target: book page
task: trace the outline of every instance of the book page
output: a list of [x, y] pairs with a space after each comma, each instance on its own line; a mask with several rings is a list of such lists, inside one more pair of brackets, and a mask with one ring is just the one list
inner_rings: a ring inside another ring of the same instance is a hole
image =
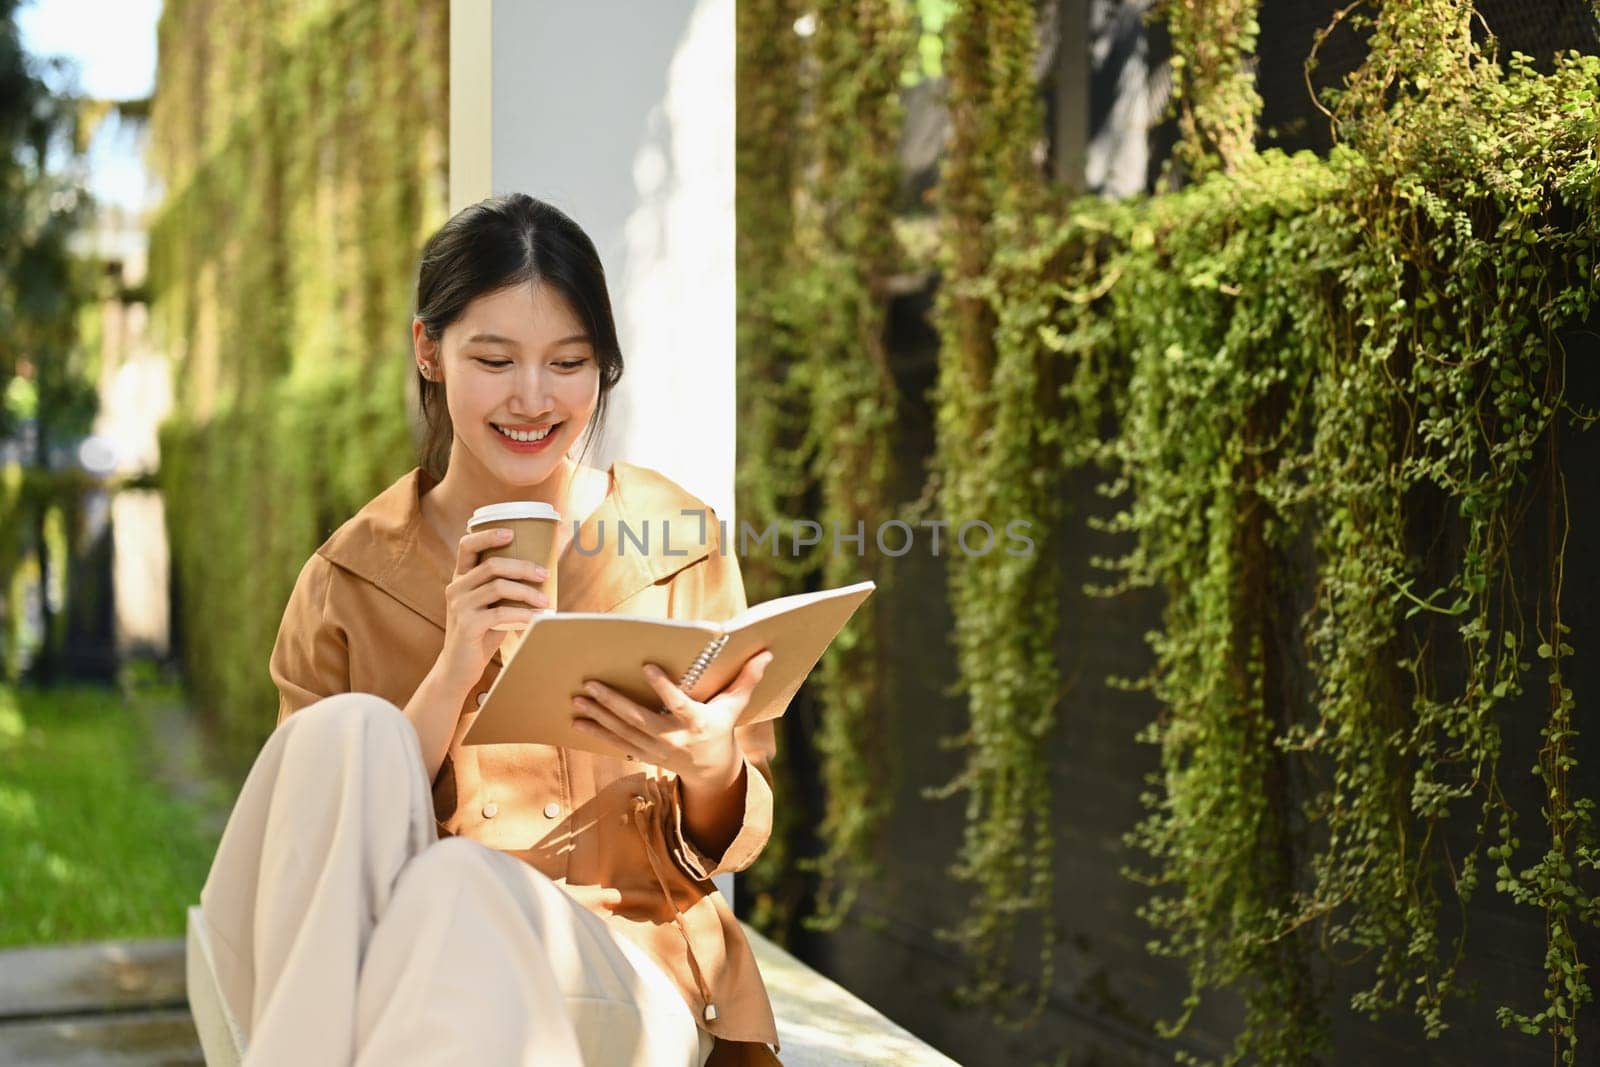
[[748, 608], [744, 612], [723, 624], [725, 631], [731, 633], [766, 619], [789, 612], [806, 605], [831, 599], [855, 597], [860, 591], [875, 589], [875, 583], [867, 581], [833, 589], [794, 594], [776, 598]]

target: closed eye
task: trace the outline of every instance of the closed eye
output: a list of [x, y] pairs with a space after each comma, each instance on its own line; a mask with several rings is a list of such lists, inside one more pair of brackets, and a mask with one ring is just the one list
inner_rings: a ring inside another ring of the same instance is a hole
[[499, 368], [511, 365], [511, 361], [507, 360], [496, 360], [480, 357], [474, 357], [474, 361], [479, 363], [485, 366], [498, 369]]
[[588, 357], [579, 359], [563, 361], [559, 361], [554, 365], [562, 369], [570, 371], [580, 368], [589, 362]]

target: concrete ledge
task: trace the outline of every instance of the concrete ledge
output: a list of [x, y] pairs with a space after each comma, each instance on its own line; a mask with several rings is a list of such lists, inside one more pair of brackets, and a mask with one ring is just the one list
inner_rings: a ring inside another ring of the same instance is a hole
[[173, 941], [157, 939], [84, 943], [0, 950], [0, 1024], [20, 1019], [54, 1015], [180, 1007], [185, 1003], [185, 980], [182, 956], [173, 952]]
[[186, 1003], [182, 942], [167, 940], [139, 940], [0, 950], [0, 1063], [12, 1067], [96, 1067], [113, 1064], [135, 1067], [174, 1067], [204, 1064]]
[[[129, 941], [0, 950], [0, 1063], [10, 1067], [207, 1064], [211, 1067], [231, 1067], [240, 1061], [238, 1032], [216, 988], [206, 932], [198, 908], [191, 908], [188, 940]], [[944, 1067], [955, 1063], [847, 991], [746, 927], [773, 1004], [781, 1043], [780, 1058], [787, 1067], [847, 1067], [868, 1064]]]
[[778, 1026], [781, 1050], [779, 1056], [786, 1067], [849, 1067], [853, 1065], [895, 1065], [899, 1067], [954, 1067], [955, 1063], [833, 981], [816, 972], [749, 927], [745, 926], [770, 996]]

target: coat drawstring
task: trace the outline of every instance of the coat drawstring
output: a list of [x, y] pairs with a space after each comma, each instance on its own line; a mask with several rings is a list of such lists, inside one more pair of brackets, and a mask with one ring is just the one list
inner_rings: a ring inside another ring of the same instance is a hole
[[632, 804], [632, 824], [641, 836], [652, 871], [673, 914], [674, 921], [684, 939], [688, 953], [692, 973], [705, 1005], [703, 1014], [706, 1021], [715, 1021], [719, 1014], [708, 989], [685, 922], [663, 874], [649, 831], [648, 813], [653, 803], [644, 797], [635, 795]]

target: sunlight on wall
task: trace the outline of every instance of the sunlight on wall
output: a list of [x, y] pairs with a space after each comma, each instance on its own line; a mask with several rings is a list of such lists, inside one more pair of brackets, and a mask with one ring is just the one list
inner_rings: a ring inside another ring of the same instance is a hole
[[665, 97], [651, 112], [631, 169], [637, 202], [626, 223], [619, 326], [636, 359], [624, 381], [628, 418], [619, 420], [619, 456], [654, 466], [701, 495], [723, 518], [733, 522], [735, 384], [734, 191], [733, 9], [731, 0], [708, 0], [697, 5], [669, 66]]
[[[654, 0], [650, 5], [606, 0], [585, 4], [527, 4], [502, 1], [492, 6], [490, 100], [466, 99], [479, 82], [455, 65], [472, 61], [469, 50], [452, 46], [452, 115], [488, 115], [492, 193], [527, 192], [568, 212], [593, 239], [604, 264], [626, 363], [606, 434], [590, 451], [589, 462], [603, 468], [616, 458], [658, 469], [703, 499], [734, 529], [735, 380], [734, 225], [734, 0]], [[734, 898], [731, 874], [715, 879], [726, 897]], [[466, 189], [472, 176], [452, 173], [452, 187]], [[468, 26], [473, 39], [482, 40], [481, 22]]]
[[658, 469], [710, 503], [720, 517], [733, 522], [734, 418], [734, 12], [732, 0], [663, 0], [650, 4], [531, 5], [498, 2], [493, 9], [492, 101], [485, 105], [454, 98], [451, 109], [486, 107], [491, 118], [493, 192], [525, 191], [565, 210], [592, 236], [604, 262], [625, 358], [625, 374], [614, 398], [607, 436], [590, 451], [590, 462], [603, 467], [614, 457]]

